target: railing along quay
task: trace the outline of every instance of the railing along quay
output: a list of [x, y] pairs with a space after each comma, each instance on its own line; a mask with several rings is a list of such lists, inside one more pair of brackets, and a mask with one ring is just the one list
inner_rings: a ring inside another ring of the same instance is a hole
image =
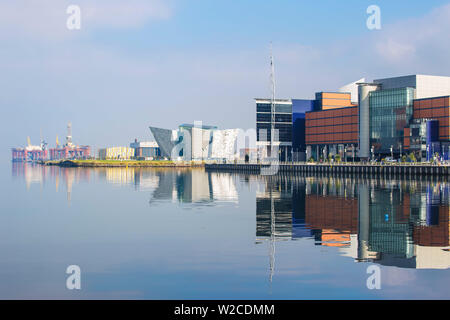
[[[417, 176], [425, 175], [438, 176], [448, 176], [450, 173], [450, 165], [413, 164], [358, 164], [352, 163], [330, 164], [312, 164], [304, 163], [279, 163], [277, 168], [273, 164], [272, 169], [279, 173], [318, 173], [333, 174], [356, 174], [379, 175]], [[269, 168], [270, 164], [260, 163], [206, 163], [204, 169], [214, 171], [236, 171], [246, 173], [251, 173], [260, 174], [263, 167]]]

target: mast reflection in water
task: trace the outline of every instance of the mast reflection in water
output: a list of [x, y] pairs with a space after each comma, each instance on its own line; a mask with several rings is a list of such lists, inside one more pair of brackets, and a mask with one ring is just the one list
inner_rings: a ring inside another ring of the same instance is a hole
[[445, 269], [450, 267], [449, 240], [449, 183], [426, 180], [413, 181], [319, 177], [297, 177], [273, 176], [264, 180], [264, 190], [256, 194], [256, 242], [267, 240], [272, 242], [282, 240], [294, 240], [302, 238], [313, 238], [318, 246], [337, 247], [341, 254], [352, 258], [358, 262], [375, 262], [382, 265], [422, 269]]
[[[446, 180], [427, 177], [418, 180], [372, 179], [344, 176], [277, 175], [268, 177], [235, 173], [209, 172], [202, 169], [128, 168], [66, 168], [19, 163], [13, 163], [1, 185], [5, 194], [0, 222], [0, 246], [3, 256], [0, 266], [0, 298], [139, 298], [162, 299], [300, 299], [322, 298], [329, 299], [387, 298], [392, 299], [423, 298], [450, 298], [449, 205], [449, 185]], [[65, 288], [65, 270], [69, 264], [78, 264], [84, 274], [82, 288], [76, 296]], [[369, 290], [366, 285], [368, 267], [377, 264], [381, 271], [381, 290]]]

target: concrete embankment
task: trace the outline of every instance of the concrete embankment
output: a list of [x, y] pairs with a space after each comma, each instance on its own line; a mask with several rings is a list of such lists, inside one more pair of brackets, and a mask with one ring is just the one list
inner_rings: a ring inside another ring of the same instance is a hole
[[48, 166], [73, 167], [86, 167], [90, 168], [99, 167], [147, 167], [170, 168], [199, 167], [203, 167], [205, 165], [202, 163], [186, 162], [177, 162], [177, 163], [170, 161], [136, 161], [128, 160], [130, 161], [108, 160], [61, 160], [59, 161], [45, 161], [41, 163]]
[[[271, 171], [275, 173], [308, 173], [341, 174], [386, 175], [411, 177], [425, 175], [440, 176], [447, 177], [450, 173], [450, 166], [446, 165], [414, 164], [397, 164], [393, 165], [371, 164], [317, 164], [296, 163], [292, 164], [284, 164], [272, 165]], [[261, 174], [261, 168], [269, 168], [269, 165], [255, 164], [206, 164], [205, 169], [209, 171], [220, 171], [237, 172]]]

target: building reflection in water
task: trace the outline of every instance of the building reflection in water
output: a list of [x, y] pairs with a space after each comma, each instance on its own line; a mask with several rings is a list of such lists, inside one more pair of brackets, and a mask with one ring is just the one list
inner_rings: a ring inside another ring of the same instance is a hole
[[38, 184], [42, 187], [49, 181], [54, 181], [56, 193], [59, 191], [61, 182], [64, 186], [66, 191], [68, 205], [71, 202], [73, 185], [78, 183], [81, 181], [90, 181], [91, 177], [91, 173], [87, 170], [83, 170], [75, 168], [65, 168], [54, 166], [44, 166], [36, 164], [23, 162], [12, 162], [12, 174], [13, 178], [24, 179], [28, 191], [33, 184]]
[[42, 186], [49, 181], [55, 183], [57, 192], [61, 183], [65, 186], [67, 193], [67, 201], [71, 201], [73, 185], [83, 181], [105, 181], [109, 184], [120, 186], [132, 186], [137, 190], [150, 192], [150, 203], [165, 201], [170, 201], [182, 203], [203, 204], [211, 204], [223, 202], [238, 202], [238, 194], [236, 186], [236, 177], [222, 173], [210, 173], [200, 169], [135, 168], [66, 168], [55, 166], [44, 166], [36, 164], [19, 162], [12, 162], [12, 178], [24, 179], [28, 190], [34, 183]]
[[421, 269], [432, 268], [446, 269], [450, 267], [449, 238], [450, 228], [449, 217], [450, 213], [449, 186], [447, 182], [432, 180], [394, 180], [333, 177], [277, 176], [270, 177], [237, 175], [225, 173], [207, 172], [201, 169], [172, 169], [104, 168], [91, 169], [44, 166], [18, 162], [12, 164], [12, 178], [23, 179], [28, 189], [34, 184], [42, 187], [49, 181], [55, 184], [55, 191], [66, 190], [68, 204], [74, 197], [73, 187], [81, 182], [105, 181], [110, 184], [124, 185], [150, 193], [150, 203], [170, 201], [198, 205], [211, 205], [223, 202], [238, 202], [237, 180], [245, 184], [254, 183], [261, 188], [256, 192], [256, 242], [269, 241], [271, 276], [274, 272], [275, 246], [277, 241], [288, 240], [310, 239], [318, 246], [336, 247], [340, 254], [353, 258], [356, 262], [373, 261], [382, 265]]
[[413, 181], [344, 178], [330, 177], [275, 176], [262, 179], [263, 190], [256, 195], [256, 242], [269, 241], [270, 273], [272, 278], [274, 266], [275, 241], [305, 238], [314, 239], [315, 244], [321, 246], [336, 247], [340, 254], [353, 258], [357, 262], [371, 261], [382, 265], [422, 269], [445, 269], [450, 267], [449, 238], [450, 225], [449, 186], [447, 182], [421, 180]]
[[175, 202], [186, 203], [207, 203], [230, 202], [238, 202], [238, 193], [236, 187], [235, 177], [231, 175], [222, 173], [216, 173], [206, 172], [201, 169], [171, 169], [167, 170], [155, 171], [158, 176], [158, 185], [152, 195], [151, 202], [171, 200]]

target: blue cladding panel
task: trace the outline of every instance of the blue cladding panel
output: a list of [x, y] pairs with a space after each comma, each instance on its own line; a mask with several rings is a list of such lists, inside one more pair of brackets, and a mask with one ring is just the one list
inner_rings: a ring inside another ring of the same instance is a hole
[[439, 139], [439, 122], [436, 120], [429, 120], [426, 124], [426, 133], [427, 155], [427, 161], [430, 161], [433, 157], [434, 153], [438, 152], [439, 154], [441, 152], [438, 141]]
[[292, 139], [292, 144], [294, 152], [303, 152], [306, 150], [305, 139], [305, 113], [314, 110], [314, 106], [315, 100], [292, 99], [292, 113], [293, 111], [292, 118], [293, 125], [292, 130], [293, 130]]
[[439, 140], [439, 124], [437, 120], [430, 120], [428, 121], [427, 122], [427, 136], [426, 140], [427, 144], [430, 144]]
[[292, 99], [292, 109], [293, 113], [303, 113], [303, 117], [305, 112], [313, 111], [314, 106], [314, 102], [315, 100]]

